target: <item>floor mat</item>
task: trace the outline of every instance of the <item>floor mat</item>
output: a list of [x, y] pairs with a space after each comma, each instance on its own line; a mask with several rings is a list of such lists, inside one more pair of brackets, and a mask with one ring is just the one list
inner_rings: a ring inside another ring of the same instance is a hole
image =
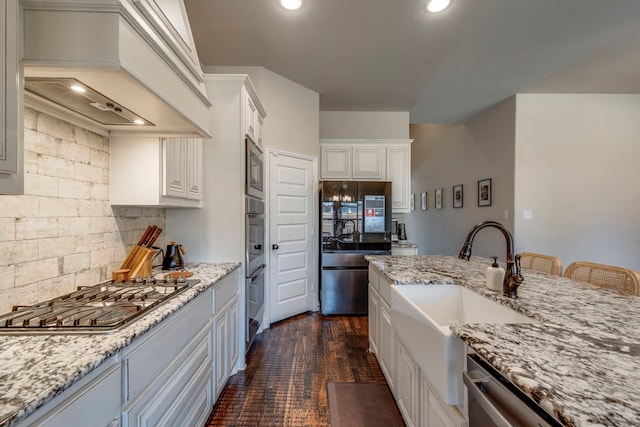
[[401, 427], [405, 426], [392, 394], [387, 385], [383, 383], [364, 383], [332, 382], [327, 385], [331, 427], [370, 427], [374, 426]]

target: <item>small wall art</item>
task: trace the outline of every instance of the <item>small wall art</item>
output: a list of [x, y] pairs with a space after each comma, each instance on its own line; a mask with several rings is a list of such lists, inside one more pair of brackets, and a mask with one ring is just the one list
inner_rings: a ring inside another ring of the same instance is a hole
[[453, 202], [453, 208], [462, 208], [463, 206], [463, 185], [455, 185], [453, 188], [452, 196]]
[[435, 190], [435, 209], [439, 210], [442, 209], [443, 205], [443, 190], [444, 189], [440, 188]]
[[492, 187], [491, 189], [492, 182], [491, 178], [478, 181], [478, 206], [482, 207], [483, 206], [491, 206], [492, 202]]
[[426, 192], [422, 192], [421, 195], [421, 209], [423, 210], [427, 210], [427, 194]]

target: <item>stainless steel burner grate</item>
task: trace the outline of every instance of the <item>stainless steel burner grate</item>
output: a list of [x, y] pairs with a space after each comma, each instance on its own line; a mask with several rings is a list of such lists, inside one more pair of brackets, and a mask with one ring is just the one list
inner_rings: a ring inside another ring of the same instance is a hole
[[15, 306], [11, 312], [0, 315], [0, 334], [39, 334], [62, 333], [110, 333], [124, 326], [136, 318], [188, 289], [200, 280], [192, 279], [180, 282], [148, 279], [136, 282], [107, 282], [91, 286], [81, 286], [75, 291], [47, 301], [28, 306]]

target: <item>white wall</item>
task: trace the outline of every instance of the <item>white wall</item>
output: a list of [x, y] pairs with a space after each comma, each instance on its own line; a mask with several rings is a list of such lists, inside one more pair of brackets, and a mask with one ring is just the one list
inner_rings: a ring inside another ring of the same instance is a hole
[[409, 112], [367, 112], [345, 111], [322, 111], [320, 114], [320, 138], [334, 138], [357, 139], [365, 138], [382, 139], [405, 139], [409, 138]]
[[205, 73], [231, 73], [248, 74], [255, 88], [259, 98], [267, 114], [264, 127], [264, 143], [266, 147], [317, 157], [319, 153], [319, 94], [279, 75], [263, 67], [228, 67], [205, 67]]
[[[640, 95], [574, 94], [517, 94], [515, 194], [515, 228], [517, 250], [547, 253], [559, 256], [565, 267], [577, 259], [621, 266], [640, 271], [640, 168], [637, 163], [640, 158]], [[532, 210], [534, 220], [522, 221], [522, 210]]]
[[[412, 191], [416, 198], [416, 210], [405, 216], [409, 241], [419, 244], [419, 254], [436, 254], [457, 255], [465, 240], [467, 234], [475, 224], [485, 220], [499, 221], [513, 232], [514, 123], [515, 117], [515, 97], [510, 99], [462, 124], [450, 125], [412, 125], [410, 134], [414, 141], [412, 145]], [[478, 234], [473, 244], [473, 255], [498, 256], [501, 261], [505, 260], [506, 251], [505, 240], [497, 229], [485, 229]], [[492, 178], [492, 205], [488, 207], [477, 207], [477, 181]], [[452, 193], [453, 185], [463, 184], [463, 208], [452, 208]], [[434, 205], [435, 192], [436, 188], [443, 188], [443, 210], [435, 210]], [[426, 211], [421, 211], [420, 194], [427, 191], [428, 207]], [[509, 220], [503, 219], [503, 211], [508, 211]]]

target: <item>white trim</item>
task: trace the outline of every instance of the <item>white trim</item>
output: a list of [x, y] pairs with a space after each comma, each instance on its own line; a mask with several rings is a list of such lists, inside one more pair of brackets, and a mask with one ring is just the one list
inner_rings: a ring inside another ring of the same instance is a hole
[[398, 143], [407, 144], [407, 143], [411, 144], [415, 139], [373, 139], [360, 138], [354, 139], [332, 138], [320, 138], [320, 144], [379, 144], [391, 144]]

